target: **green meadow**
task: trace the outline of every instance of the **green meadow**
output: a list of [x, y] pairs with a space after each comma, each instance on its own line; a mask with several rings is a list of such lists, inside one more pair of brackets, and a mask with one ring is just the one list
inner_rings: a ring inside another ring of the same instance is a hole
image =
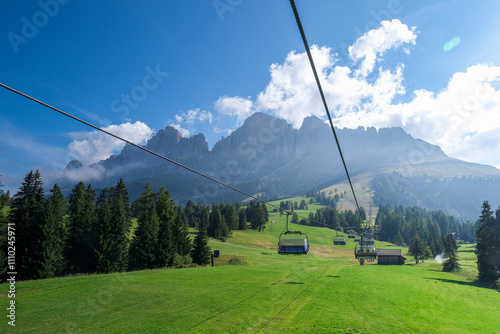
[[[179, 269], [162, 269], [114, 274], [78, 276], [16, 283], [16, 328], [7, 325], [7, 284], [0, 285], [1, 294], [0, 301], [4, 313], [0, 327], [0, 333], [282, 333], [500, 333], [500, 292], [475, 284], [476, 267], [473, 245], [462, 245], [459, 254], [463, 270], [457, 274], [441, 272], [441, 265], [430, 259], [416, 265], [410, 256], [405, 266], [379, 266], [376, 262], [361, 266], [353, 257], [354, 241], [349, 238], [347, 246], [332, 246], [335, 232], [328, 229], [292, 225], [291, 229], [306, 232], [312, 245], [310, 255], [277, 255], [277, 241], [285, 226], [285, 217], [272, 214], [264, 232], [248, 231], [233, 231], [233, 237], [226, 242], [211, 240], [210, 247], [221, 251], [221, 257], [216, 260], [216, 266]], [[378, 248], [396, 247], [382, 242], [376, 242]]]

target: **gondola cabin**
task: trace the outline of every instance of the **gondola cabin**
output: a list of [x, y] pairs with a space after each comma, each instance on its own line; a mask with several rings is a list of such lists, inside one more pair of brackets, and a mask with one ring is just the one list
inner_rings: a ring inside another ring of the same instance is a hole
[[308, 254], [309, 250], [309, 244], [307, 238], [281, 238], [279, 242], [278, 249], [278, 254]]
[[334, 240], [334, 245], [346, 245], [347, 243], [346, 238], [344, 237], [335, 237]]
[[356, 234], [354, 233], [350, 233], [348, 236], [348, 238], [356, 238]]

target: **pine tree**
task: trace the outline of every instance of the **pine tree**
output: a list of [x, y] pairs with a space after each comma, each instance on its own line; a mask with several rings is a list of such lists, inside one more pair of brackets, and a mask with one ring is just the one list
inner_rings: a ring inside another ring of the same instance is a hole
[[18, 276], [21, 279], [35, 279], [42, 278], [44, 274], [43, 237], [43, 229], [46, 222], [45, 212], [46, 208], [46, 202], [43, 196], [43, 187], [40, 173], [38, 170], [35, 172], [31, 171], [26, 175], [18, 193], [15, 196], [9, 216], [9, 221], [15, 224], [16, 234], [16, 261]]
[[265, 214], [267, 211], [264, 212], [263, 205], [259, 202], [253, 207], [252, 212], [251, 223], [252, 229], [255, 229], [261, 231], [267, 222], [266, 217], [265, 219]]
[[159, 222], [158, 247], [158, 266], [163, 267], [172, 265], [177, 248], [174, 243], [174, 239], [172, 231], [175, 219], [177, 215], [174, 210], [174, 205], [170, 198], [170, 195], [163, 186], [157, 195], [157, 199], [156, 206]]
[[187, 225], [185, 221], [178, 215], [176, 215], [172, 227], [172, 234], [174, 242], [176, 249], [176, 253], [181, 256], [185, 256], [189, 254], [192, 246], [190, 237], [189, 236], [189, 230]]
[[500, 267], [495, 266], [496, 258], [494, 257], [499, 256], [498, 251], [498, 243], [500, 241], [496, 233], [499, 217], [495, 219], [489, 203], [485, 201], [482, 206], [483, 209], [478, 221], [478, 227], [476, 232], [477, 238], [476, 250], [478, 271], [479, 273], [479, 280], [488, 284], [493, 284], [498, 278], [498, 274]]
[[210, 248], [208, 245], [208, 238], [206, 230], [208, 221], [209, 220], [208, 213], [205, 213], [201, 219], [197, 236], [194, 238], [193, 247], [191, 253], [192, 258], [194, 263], [200, 265], [207, 265], [210, 261]]
[[395, 238], [394, 236], [394, 243], [399, 246], [404, 247], [406, 246], [404, 242], [404, 240], [399, 230], [398, 229], [398, 233], [397, 231]]
[[131, 219], [131, 209], [127, 191], [124, 183], [121, 178], [116, 187], [110, 192], [111, 210], [111, 224], [113, 237], [113, 241], [110, 254], [111, 255], [112, 269], [113, 272], [118, 271], [125, 271], [128, 267], [128, 254], [129, 250], [128, 243], [128, 235], [132, 224]]
[[104, 188], [101, 192], [97, 200], [96, 205], [96, 243], [95, 247], [96, 259], [96, 270], [100, 273], [109, 273], [113, 271], [112, 256], [111, 254], [114, 241], [114, 238], [111, 220], [112, 219], [110, 199], [109, 197], [110, 191], [108, 188]]
[[97, 268], [97, 260], [95, 250], [97, 242], [96, 234], [96, 229], [94, 209], [94, 203], [96, 194], [89, 183], [87, 189], [84, 183], [80, 182], [75, 187], [70, 195], [68, 212], [69, 218], [68, 238], [66, 250], [66, 258], [68, 262], [68, 269], [70, 273], [84, 273], [95, 272]]
[[239, 214], [239, 230], [246, 230], [247, 228], [247, 224], [246, 213], [244, 209], [240, 209]]
[[452, 234], [448, 234], [445, 238], [445, 245], [444, 256], [447, 260], [443, 262], [443, 271], [448, 272], [456, 272], [461, 270], [459, 263], [458, 264], [457, 247], [456, 242]]
[[137, 202], [137, 207], [139, 211], [138, 220], [138, 225], [130, 247], [129, 261], [131, 269], [151, 269], [158, 266], [158, 258], [157, 260], [158, 248], [159, 220], [156, 211], [155, 194], [153, 193], [151, 184], [149, 181], [145, 187]]
[[229, 204], [227, 204], [223, 206], [222, 213], [224, 217], [226, 224], [228, 227], [229, 231], [231, 231], [236, 230], [239, 226], [239, 218], [235, 209], [233, 205]]
[[426, 258], [428, 258], [432, 256], [431, 252], [426, 242], [420, 238], [418, 232], [415, 232], [414, 236], [410, 243], [408, 250], [409, 255], [414, 257], [416, 261], [417, 265], [421, 259], [423, 263]]
[[218, 207], [214, 205], [214, 207], [210, 214], [208, 230], [208, 235], [215, 238], [225, 241], [229, 233], [223, 217]]
[[59, 186], [56, 183], [51, 190], [51, 196], [48, 201], [47, 206], [46, 219], [46, 223], [43, 229], [43, 246], [44, 268], [42, 276], [48, 278], [56, 276], [60, 276], [64, 273], [65, 265], [64, 252], [67, 236], [67, 232], [65, 220], [66, 212], [66, 201], [62, 192]]

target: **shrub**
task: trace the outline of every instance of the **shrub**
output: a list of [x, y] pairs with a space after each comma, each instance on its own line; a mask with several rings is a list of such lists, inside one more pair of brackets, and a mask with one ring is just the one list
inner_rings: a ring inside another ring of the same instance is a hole
[[189, 254], [184, 256], [182, 256], [178, 254], [176, 254], [173, 261], [173, 267], [182, 268], [188, 267], [191, 266], [192, 262], [192, 258]]

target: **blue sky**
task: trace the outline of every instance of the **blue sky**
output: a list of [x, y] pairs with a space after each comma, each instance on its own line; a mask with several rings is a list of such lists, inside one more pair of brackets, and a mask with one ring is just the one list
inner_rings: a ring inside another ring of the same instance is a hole
[[[284, 0], [122, 1], [41, 0], [29, 2], [9, 2], [0, 13], [0, 81], [99, 126], [105, 127], [138, 143], [143, 143], [157, 131], [169, 125], [175, 126], [186, 136], [205, 133], [210, 146], [239, 126], [252, 112], [261, 111], [283, 118], [298, 127], [306, 115], [324, 116], [289, 3]], [[393, 0], [381, 1], [296, 1], [337, 126], [342, 127], [373, 126], [377, 127], [400, 126], [413, 136], [441, 146], [448, 156], [500, 167], [500, 43], [499, 2]], [[30, 168], [39, 168], [49, 181], [55, 180], [67, 163], [76, 158], [90, 164], [119, 151], [122, 144], [92, 132], [89, 128], [0, 88], [0, 176], [6, 188], [15, 191]]]

